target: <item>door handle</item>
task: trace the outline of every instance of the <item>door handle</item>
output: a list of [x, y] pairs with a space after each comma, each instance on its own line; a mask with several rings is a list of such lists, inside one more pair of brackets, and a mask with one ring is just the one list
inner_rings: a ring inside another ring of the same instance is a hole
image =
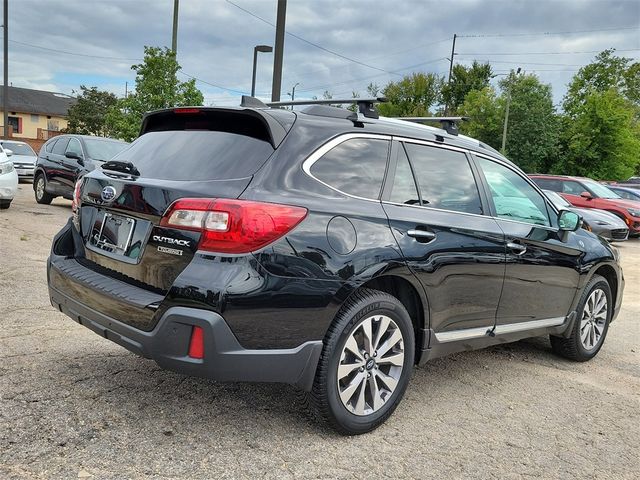
[[512, 241], [507, 243], [507, 247], [511, 250], [517, 255], [521, 255], [525, 253], [527, 249], [526, 246], [516, 242]]
[[407, 231], [407, 235], [414, 238], [418, 241], [425, 242], [429, 242], [436, 239], [436, 234], [430, 231], [412, 229]]

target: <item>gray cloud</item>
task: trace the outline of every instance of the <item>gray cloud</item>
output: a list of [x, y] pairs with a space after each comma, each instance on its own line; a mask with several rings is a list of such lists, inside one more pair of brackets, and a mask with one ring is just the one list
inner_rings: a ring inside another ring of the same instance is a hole
[[[470, 63], [474, 58], [491, 61], [498, 74], [520, 66], [526, 71], [537, 73], [544, 82], [553, 84], [555, 101], [560, 100], [572, 75], [593, 58], [594, 53], [564, 53], [598, 51], [611, 47], [619, 48], [621, 55], [637, 59], [640, 55], [640, 1], [588, 1], [578, 0], [502, 1], [350, 0], [288, 0], [287, 31], [328, 49], [391, 73], [387, 73], [340, 58], [291, 36], [286, 36], [283, 96], [298, 81], [297, 96], [310, 97], [328, 90], [335, 95], [349, 96], [352, 89], [363, 93], [369, 81], [381, 85], [411, 71], [407, 66], [446, 75], [452, 34], [483, 36], [458, 38], [456, 62]], [[123, 94], [125, 81], [132, 85], [134, 78], [129, 66], [142, 56], [143, 45], [170, 45], [173, 0], [106, 0], [102, 1], [60, 0], [10, 2], [10, 78], [13, 85], [69, 92], [80, 84], [95, 85]], [[260, 43], [274, 44], [274, 28], [223, 0], [181, 0], [178, 55], [183, 71], [207, 82], [233, 90], [219, 89], [205, 83], [198, 83], [208, 103], [237, 104], [237, 91], [249, 92], [253, 46]], [[237, 4], [270, 22], [275, 22], [276, 0], [232, 0]], [[266, 98], [270, 90], [273, 55], [260, 53], [257, 92]], [[115, 59], [93, 58], [54, 52], [22, 45], [28, 43], [52, 49]], [[541, 32], [582, 32], [557, 35], [527, 35]], [[612, 28], [632, 26], [636, 29], [616, 30]], [[499, 34], [518, 36], [491, 36]]]

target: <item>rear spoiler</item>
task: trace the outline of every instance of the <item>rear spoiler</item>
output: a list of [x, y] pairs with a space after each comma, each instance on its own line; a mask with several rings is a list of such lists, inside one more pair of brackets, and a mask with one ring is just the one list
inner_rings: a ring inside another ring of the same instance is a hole
[[177, 107], [149, 112], [144, 115], [139, 135], [156, 131], [187, 130], [208, 130], [235, 133], [268, 141], [275, 150], [283, 140], [293, 124], [295, 113], [282, 111], [275, 114], [267, 109], [263, 110], [250, 108], [226, 107], [197, 107]]

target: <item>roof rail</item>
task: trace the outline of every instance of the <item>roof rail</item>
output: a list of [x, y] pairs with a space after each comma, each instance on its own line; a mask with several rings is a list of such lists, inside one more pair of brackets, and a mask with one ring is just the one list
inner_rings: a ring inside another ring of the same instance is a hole
[[462, 116], [457, 117], [393, 117], [401, 120], [418, 123], [429, 122], [437, 122], [441, 123], [443, 129], [448, 133], [452, 135], [457, 136], [459, 132], [457, 124], [462, 121], [468, 121], [470, 117]]
[[357, 104], [359, 113], [360, 113], [366, 117], [375, 119], [379, 118], [379, 115], [373, 104], [387, 102], [386, 97], [376, 97], [374, 98], [361, 98], [339, 99], [304, 100], [299, 100], [275, 102], [266, 103], [267, 106], [274, 107], [308, 105], [325, 105], [348, 104]]

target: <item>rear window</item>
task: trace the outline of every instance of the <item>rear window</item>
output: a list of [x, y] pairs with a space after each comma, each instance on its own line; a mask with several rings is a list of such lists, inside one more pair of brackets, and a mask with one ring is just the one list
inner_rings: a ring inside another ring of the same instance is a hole
[[361, 138], [356, 138], [342, 142], [328, 152], [311, 166], [310, 173], [320, 181], [342, 192], [363, 198], [378, 199], [386, 168], [389, 144], [389, 140]]
[[216, 131], [174, 131], [149, 132], [136, 139], [128, 148], [115, 156], [112, 160], [131, 162], [137, 167], [142, 176], [167, 180], [220, 180], [247, 177], [253, 175], [275, 150], [267, 141], [233, 133]]

